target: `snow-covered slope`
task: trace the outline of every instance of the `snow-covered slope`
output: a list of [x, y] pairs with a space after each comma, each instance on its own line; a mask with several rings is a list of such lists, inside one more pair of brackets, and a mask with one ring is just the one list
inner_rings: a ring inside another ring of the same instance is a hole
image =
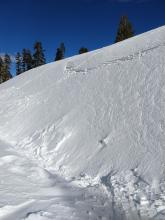
[[[113, 197], [112, 204], [119, 204], [128, 215], [130, 208], [136, 209], [137, 213], [136, 219], [142, 219], [143, 214], [156, 219], [162, 219], [157, 215], [165, 211], [165, 192], [165, 90], [165, 26], [124, 41], [105, 48], [50, 64], [29, 71], [5, 83], [0, 86], [0, 140], [4, 143], [10, 145], [11, 149], [29, 160], [34, 160], [41, 167], [51, 173], [55, 173], [68, 179], [79, 185], [90, 185], [101, 184], [105, 191]], [[120, 218], [133, 220], [132, 215]], [[119, 219], [115, 214], [112, 219]], [[155, 199], [157, 194], [159, 198]]]

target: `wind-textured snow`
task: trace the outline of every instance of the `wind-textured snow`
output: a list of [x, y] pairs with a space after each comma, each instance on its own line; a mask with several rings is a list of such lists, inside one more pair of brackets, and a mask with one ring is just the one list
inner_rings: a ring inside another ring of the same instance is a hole
[[45, 220], [54, 219], [65, 220], [69, 219], [92, 220], [100, 219], [105, 220], [165, 220], [165, 26], [159, 28], [105, 48], [88, 53], [45, 65], [27, 72], [5, 83], [0, 86], [0, 220]]

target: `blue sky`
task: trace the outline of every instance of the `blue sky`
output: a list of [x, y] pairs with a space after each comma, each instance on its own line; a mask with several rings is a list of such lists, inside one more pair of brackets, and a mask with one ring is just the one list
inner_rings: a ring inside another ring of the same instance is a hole
[[[32, 50], [34, 42], [37, 40], [41, 41], [45, 50], [47, 62], [53, 61], [55, 55], [56, 49], [61, 42], [64, 42], [66, 47], [66, 57], [77, 54], [80, 47], [83, 46], [87, 47], [92, 50], [112, 44], [114, 41], [120, 17], [125, 14], [128, 15], [129, 19], [132, 23], [136, 34], [144, 32], [163, 25], [165, 24], [165, 0], [0, 0], [0, 25], [1, 29], [0, 40], [0, 54], [7, 53], [15, 55], [17, 51], [20, 51], [24, 48], [28, 48]], [[12, 68], [12, 72], [14, 73], [14, 68]]]

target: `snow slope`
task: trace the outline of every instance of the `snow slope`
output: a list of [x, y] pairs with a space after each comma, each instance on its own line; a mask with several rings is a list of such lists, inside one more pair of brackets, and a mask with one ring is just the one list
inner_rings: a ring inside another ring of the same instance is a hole
[[[0, 164], [4, 169], [0, 172], [1, 183], [0, 202], [3, 206], [0, 210], [0, 219], [10, 219], [16, 209], [15, 219], [34, 219], [30, 213], [39, 213], [35, 219], [68, 219], [68, 215], [73, 219], [111, 219], [116, 220], [133, 219], [165, 219], [165, 77], [165, 26], [105, 48], [50, 64], [29, 71], [5, 83], [0, 86], [0, 149], [1, 153]], [[52, 211], [55, 205], [59, 214], [65, 209], [67, 214], [59, 217]], [[42, 210], [47, 210], [48, 214], [41, 215]], [[77, 217], [68, 213], [80, 213]], [[66, 199], [56, 201], [58, 196]], [[13, 190], [13, 184], [16, 190], [16, 199]], [[58, 205], [65, 203], [68, 199], [70, 202], [62, 206]], [[35, 186], [31, 193], [31, 184]], [[81, 203], [79, 208], [75, 200]], [[80, 210], [86, 212], [85, 217]], [[3, 183], [9, 182], [8, 187]], [[51, 200], [46, 200], [51, 195]], [[8, 190], [5, 194], [3, 189]], [[24, 196], [20, 196], [21, 191]]]

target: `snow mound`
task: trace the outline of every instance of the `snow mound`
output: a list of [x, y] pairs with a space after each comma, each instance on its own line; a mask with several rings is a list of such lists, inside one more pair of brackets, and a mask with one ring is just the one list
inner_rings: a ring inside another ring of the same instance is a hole
[[[45, 65], [27, 72], [5, 83], [0, 86], [0, 140], [4, 143], [8, 143], [22, 158], [17, 161], [17, 155], [3, 155], [0, 159], [0, 166], [5, 167], [9, 172], [27, 179], [33, 184], [36, 180], [41, 187], [53, 187], [56, 183], [54, 173], [69, 179], [76, 186], [82, 187], [102, 185], [110, 196], [113, 204], [128, 213], [127, 218], [121, 217], [121, 219], [133, 219], [130, 209], [135, 210], [137, 214], [135, 219], [140, 219], [144, 210], [147, 217], [161, 219], [165, 212], [165, 93], [165, 26], [116, 44], [88, 53]], [[34, 213], [28, 219], [38, 218], [39, 213]], [[30, 166], [27, 162], [28, 158], [32, 161]], [[120, 219], [114, 215], [112, 219]], [[33, 166], [37, 161], [38, 167]]]
[[[145, 184], [158, 185], [164, 181], [165, 167], [165, 50], [165, 26], [116, 44], [88, 53], [45, 65], [41, 67], [31, 70], [5, 83], [0, 86], [0, 140], [9, 144], [23, 155], [37, 160], [41, 167], [45, 169], [36, 171], [40, 175], [39, 179], [43, 176], [50, 180], [49, 184], [53, 184], [48, 172], [50, 171], [55, 172], [70, 178], [78, 178], [84, 175], [89, 176], [93, 181], [102, 182], [105, 176], [109, 176], [113, 173], [121, 174], [128, 171], [136, 170], [135, 181], [137, 177], [144, 180], [144, 188], [148, 186]], [[14, 157], [1, 158], [0, 164], [16, 160]], [[21, 172], [21, 170], [15, 170], [15, 172]]]

